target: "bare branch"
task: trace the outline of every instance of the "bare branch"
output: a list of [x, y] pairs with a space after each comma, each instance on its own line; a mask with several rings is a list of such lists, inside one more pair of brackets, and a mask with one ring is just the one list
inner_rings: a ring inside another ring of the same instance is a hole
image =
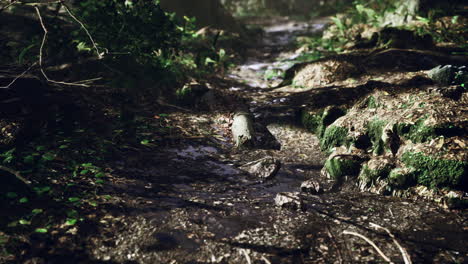
[[23, 72], [19, 75], [14, 78], [9, 84], [5, 86], [1, 86], [0, 89], [7, 89], [11, 87], [11, 85], [13, 85], [17, 80], [23, 76], [29, 71], [36, 65], [37, 65], [37, 62], [35, 62], [30, 66]]
[[37, 14], [42, 28], [44, 32], [39, 52], [39, 62], [40, 70], [42, 74], [47, 81], [52, 83], [66, 85], [73, 86], [90, 87], [90, 86], [86, 84], [76, 83], [71, 83], [53, 80], [48, 77], [43, 68], [43, 49], [45, 45], [47, 39], [48, 31], [45, 25], [39, 9], [37, 6], [34, 6], [35, 9]]
[[377, 246], [377, 245], [368, 238], [363, 235], [360, 234], [355, 232], [345, 230], [344, 232], [343, 230], [343, 234], [353, 235], [361, 238], [364, 240], [373, 247], [384, 260], [388, 262], [393, 264], [393, 263], [390, 258], [385, 255]]
[[102, 59], [103, 57], [104, 56], [100, 53], [98, 48], [96, 44], [91, 35], [84, 24], [79, 20], [73, 14], [65, 3], [61, 2], [64, 7], [66, 11], [76, 22], [80, 24], [80, 25], [86, 33], [92, 44], [97, 54], [99, 59]]
[[13, 175], [18, 179], [27, 185], [30, 185], [31, 183], [32, 182], [28, 180], [21, 176], [20, 172], [14, 170], [7, 167], [1, 166], [0, 164], [0, 170], [2, 170], [7, 172]]
[[0, 13], [2, 12], [11, 6], [17, 3], [18, 1], [19, 0], [14, 0], [12, 1], [8, 4], [4, 6], [1, 8], [0, 9]]
[[394, 235], [390, 232], [390, 230], [384, 227], [378, 225], [374, 223], [370, 223], [370, 226], [375, 228], [377, 229], [381, 229], [387, 232], [387, 234], [391, 237], [393, 241], [400, 251], [401, 253], [405, 264], [412, 264], [412, 262], [411, 258], [406, 249], [402, 247], [396, 239]]

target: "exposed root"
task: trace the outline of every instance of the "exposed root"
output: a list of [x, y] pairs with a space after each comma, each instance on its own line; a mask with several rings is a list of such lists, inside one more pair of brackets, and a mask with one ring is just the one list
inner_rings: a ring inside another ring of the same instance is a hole
[[373, 247], [382, 258], [386, 261], [390, 263], [393, 263], [390, 258], [385, 255], [380, 248], [378, 248], [376, 244], [368, 238], [363, 235], [360, 234], [355, 232], [345, 230], [344, 232], [343, 230], [343, 234], [353, 235], [361, 238], [364, 240]]
[[411, 258], [408, 253], [406, 249], [402, 247], [396, 239], [394, 235], [388, 230], [390, 229], [385, 228], [374, 223], [370, 223], [370, 226], [375, 228], [378, 229], [382, 229], [387, 232], [387, 234], [391, 237], [393, 241], [400, 251], [401, 253], [405, 264], [412, 264]]

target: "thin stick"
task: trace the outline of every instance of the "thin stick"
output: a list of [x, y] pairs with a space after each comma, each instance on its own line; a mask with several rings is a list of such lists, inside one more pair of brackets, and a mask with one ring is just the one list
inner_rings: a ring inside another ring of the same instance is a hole
[[86, 84], [76, 83], [71, 83], [53, 80], [48, 77], [43, 68], [43, 49], [45, 45], [47, 39], [48, 31], [45, 25], [39, 9], [37, 6], [34, 6], [44, 33], [39, 52], [39, 62], [40, 70], [42, 74], [47, 81], [52, 83], [73, 86], [90, 87], [90, 86]]
[[21, 176], [20, 172], [14, 170], [7, 167], [1, 166], [0, 164], [0, 170], [2, 170], [7, 172], [13, 175], [18, 179], [27, 185], [30, 185], [31, 183], [32, 182], [28, 180]]
[[62, 3], [66, 11], [76, 22], [80, 24], [80, 25], [86, 33], [92, 44], [97, 54], [99, 59], [102, 59], [103, 57], [98, 48], [96, 44], [88, 30], [84, 24], [78, 19], [73, 14], [65, 3]]
[[252, 262], [250, 256], [249, 256], [247, 251], [245, 249], [241, 249], [241, 251], [244, 255], [246, 258], [248, 264], [252, 264]]
[[326, 226], [328, 235], [332, 241], [332, 242], [338, 253], [339, 261], [340, 264], [343, 263], [343, 260], [341, 251], [338, 246], [335, 240], [335, 238], [331, 232], [329, 227], [327, 226], [329, 225]]
[[271, 263], [266, 257], [262, 255], [261, 259], [265, 261], [267, 264], [271, 264]]
[[384, 227], [378, 225], [374, 223], [370, 223], [370, 226], [375, 228], [378, 229], [382, 229], [386, 231], [388, 235], [392, 238], [393, 241], [400, 251], [401, 253], [405, 264], [412, 264], [412, 262], [411, 258], [406, 249], [402, 247], [396, 239], [394, 235], [390, 232], [390, 230]]
[[13, 1], [6, 5], [0, 9], [0, 13], [2, 12], [11, 6], [15, 4], [17, 4], [15, 3], [19, 0], [13, 0]]
[[384, 260], [390, 263], [393, 263], [390, 258], [385, 255], [377, 246], [377, 245], [368, 238], [363, 235], [360, 234], [355, 232], [345, 230], [344, 232], [343, 230], [343, 234], [353, 235], [361, 238], [364, 240], [373, 247]]
[[4, 86], [0, 87], [0, 89], [7, 89], [11, 87], [11, 85], [13, 85], [17, 80], [23, 76], [32, 68], [36, 65], [37, 65], [37, 62], [35, 62], [30, 66], [23, 72], [19, 75], [14, 78], [7, 86]]

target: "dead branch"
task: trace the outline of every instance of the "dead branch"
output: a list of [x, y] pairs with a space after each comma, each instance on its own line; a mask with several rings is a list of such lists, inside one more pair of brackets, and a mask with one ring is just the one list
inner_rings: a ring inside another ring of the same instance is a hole
[[97, 54], [99, 59], [102, 59], [103, 57], [103, 53], [100, 53], [98, 48], [96, 44], [88, 30], [84, 24], [78, 19], [76, 17], [70, 10], [66, 4], [62, 2], [62, 4], [66, 11], [76, 22], [80, 24], [81, 28], [85, 31], [93, 46]]
[[90, 87], [89, 85], [80, 83], [71, 83], [60, 81], [56, 81], [49, 78], [45, 72], [43, 68], [43, 49], [45, 45], [47, 39], [48, 31], [44, 23], [42, 16], [38, 7], [34, 6], [42, 28], [44, 32], [39, 52], [39, 64], [40, 70], [42, 74], [47, 81], [52, 83], [66, 85], [73, 86]]
[[0, 89], [7, 89], [11, 87], [11, 85], [13, 85], [17, 80], [23, 76], [29, 71], [36, 65], [37, 65], [37, 62], [35, 62], [30, 66], [23, 72], [14, 78], [8, 85], [0, 87]]
[[0, 165], [0, 170], [7, 172], [13, 175], [18, 179], [27, 185], [30, 185], [31, 183], [32, 182], [28, 180], [21, 176], [20, 172], [14, 170], [7, 167], [3, 166]]
[[15, 4], [17, 4], [15, 3], [19, 1], [17, 0], [12, 0], [11, 2], [0, 8], [0, 13], [7, 9], [11, 6]]
[[393, 241], [400, 251], [401, 253], [405, 264], [412, 264], [411, 258], [408, 253], [406, 249], [402, 247], [396, 239], [394, 235], [390, 232], [390, 230], [384, 227], [378, 225], [374, 223], [370, 223], [370, 226], [375, 228], [377, 229], [381, 229], [387, 232], [387, 234], [391, 237]]
[[246, 249], [241, 249], [240, 251], [242, 252], [245, 257], [248, 264], [252, 264], [251, 258], [250, 257]]
[[361, 238], [364, 240], [373, 247], [382, 258], [386, 261], [393, 264], [393, 263], [390, 258], [385, 255], [377, 246], [375, 243], [368, 238], [363, 235], [360, 234], [355, 232], [345, 230], [344, 232], [343, 230], [343, 234], [353, 235]]

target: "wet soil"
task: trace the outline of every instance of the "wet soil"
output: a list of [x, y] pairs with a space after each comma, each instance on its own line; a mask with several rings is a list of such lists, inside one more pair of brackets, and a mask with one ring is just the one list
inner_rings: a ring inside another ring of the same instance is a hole
[[[336, 188], [330, 188], [333, 184], [320, 173], [326, 157], [320, 150], [318, 139], [298, 125], [297, 113], [302, 106], [288, 96], [280, 97], [271, 93], [276, 80], [264, 81], [264, 70], [292, 66], [291, 64], [277, 64], [277, 59], [295, 57], [291, 44], [296, 35], [318, 33], [325, 26], [322, 20], [306, 23], [284, 20], [259, 25], [265, 28], [263, 41], [252, 46], [248, 52], [251, 57], [227, 75], [225, 84], [217, 88], [242, 98], [247, 102], [258, 123], [269, 131], [281, 146], [279, 150], [267, 145], [261, 148], [237, 150], [226, 137], [226, 125], [219, 125], [220, 115], [229, 120], [229, 113], [214, 115], [200, 115], [194, 112], [181, 114], [195, 126], [208, 127], [213, 134], [197, 138], [188, 138], [165, 148], [149, 148], [142, 150], [128, 150], [112, 164], [112, 181], [103, 190], [110, 195], [103, 215], [97, 216], [99, 224], [91, 230], [84, 222], [77, 232], [86, 236], [79, 251], [59, 255], [49, 251], [49, 258], [30, 263], [109, 263], [320, 263], [381, 263], [385, 260], [363, 239], [343, 231], [351, 231], [362, 235], [373, 241], [393, 263], [404, 263], [401, 251], [386, 232], [372, 227], [371, 223], [387, 228], [415, 263], [462, 263], [468, 260], [468, 227], [466, 211], [447, 210], [432, 202], [421, 200], [411, 200], [360, 192], [352, 179], [347, 179]], [[268, 156], [281, 160], [282, 166], [275, 178], [265, 181], [250, 175], [239, 169], [241, 165]], [[274, 199], [278, 193], [300, 192], [300, 183], [310, 179], [319, 182], [325, 192], [318, 195], [298, 193], [296, 199], [303, 201], [300, 208], [282, 208], [275, 205]]]

